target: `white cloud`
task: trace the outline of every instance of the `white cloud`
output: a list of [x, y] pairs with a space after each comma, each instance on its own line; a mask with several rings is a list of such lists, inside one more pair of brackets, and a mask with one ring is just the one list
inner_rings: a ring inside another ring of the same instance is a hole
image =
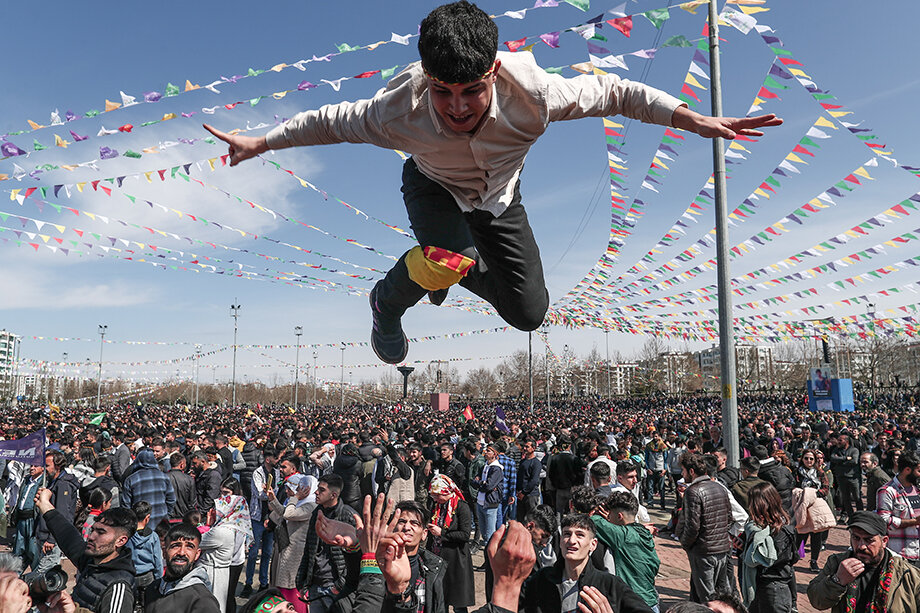
[[86, 283], [78, 285], [71, 285], [49, 275], [21, 267], [14, 270], [0, 270], [0, 287], [5, 288], [3, 299], [0, 303], [0, 310], [11, 310], [24, 309], [58, 311], [76, 308], [111, 307], [133, 306], [150, 302], [156, 297], [148, 286], [119, 280], [108, 283]]

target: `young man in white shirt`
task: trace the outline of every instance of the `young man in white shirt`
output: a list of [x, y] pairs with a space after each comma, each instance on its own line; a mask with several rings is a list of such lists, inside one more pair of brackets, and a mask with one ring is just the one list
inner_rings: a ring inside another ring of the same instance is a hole
[[216, 136], [229, 144], [231, 166], [272, 149], [344, 142], [372, 144], [413, 154], [404, 165], [402, 190], [412, 228], [420, 245], [409, 250], [369, 294], [373, 317], [372, 346], [381, 361], [395, 364], [405, 360], [409, 345], [401, 325], [402, 314], [427, 294], [434, 304], [442, 303], [450, 286], [458, 283], [489, 302], [508, 323], [527, 332], [541, 326], [549, 303], [539, 251], [521, 202], [519, 180], [527, 152], [552, 121], [620, 114], [643, 121], [685, 129], [705, 137], [760, 136], [756, 128], [782, 123], [772, 115], [750, 118], [710, 118], [690, 110], [677, 99], [659, 90], [610, 75], [583, 75], [568, 79], [544, 72], [529, 53], [497, 53], [498, 29], [490, 17], [477, 7], [463, 0], [437, 8], [421, 22], [418, 46], [421, 60], [402, 71], [371, 99], [332, 105], [301, 113], [259, 138], [224, 133], [205, 125]]

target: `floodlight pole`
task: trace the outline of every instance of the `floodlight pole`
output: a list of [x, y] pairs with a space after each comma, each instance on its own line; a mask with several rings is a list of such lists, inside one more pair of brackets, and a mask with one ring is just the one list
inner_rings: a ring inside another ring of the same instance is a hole
[[[712, 140], [713, 154], [716, 225], [716, 245], [721, 379], [722, 389], [722, 435], [727, 453], [727, 465], [738, 468], [740, 459], [739, 426], [736, 390], [736, 374], [731, 292], [730, 263], [724, 143], [721, 137]], [[722, 117], [721, 82], [717, 9], [715, 0], [709, 0], [709, 33], [711, 109], [713, 117]]]
[[298, 404], [298, 394], [299, 372], [299, 361], [300, 341], [303, 331], [302, 326], [294, 326], [295, 334], [297, 341], [297, 345], [295, 357], [294, 395], [293, 402], [295, 412], [297, 410]]
[[528, 371], [529, 393], [529, 409], [533, 411], [533, 360], [532, 337], [532, 332], [528, 332]]
[[96, 413], [100, 412], [102, 383], [102, 367], [103, 353], [104, 339], [107, 329], [107, 325], [98, 325], [98, 331], [100, 335], [100, 353], [98, 369], [97, 402], [96, 400]]
[[236, 408], [236, 366], [237, 344], [238, 322], [238, 316], [240, 305], [236, 303], [236, 299], [234, 299], [234, 303], [230, 306], [231, 315], [234, 320], [234, 335], [232, 361], [232, 408]]
[[199, 380], [200, 368], [201, 346], [196, 344], [195, 361], [195, 406], [197, 410], [199, 403]]

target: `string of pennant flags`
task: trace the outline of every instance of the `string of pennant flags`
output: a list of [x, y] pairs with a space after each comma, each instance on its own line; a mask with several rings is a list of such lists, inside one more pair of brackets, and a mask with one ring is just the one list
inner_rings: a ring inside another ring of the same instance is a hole
[[[408, 46], [412, 38], [418, 37], [417, 32], [403, 35], [392, 33], [389, 40], [381, 40], [371, 43], [352, 45], [348, 43], [337, 44], [335, 52], [296, 61], [278, 63], [268, 68], [260, 69], [249, 68], [246, 73], [234, 75], [231, 77], [221, 76], [205, 86], [192, 84], [190, 80], [186, 79], [184, 88], [168, 83], [163, 93], [153, 90], [132, 96], [120, 91], [120, 102], [105, 100], [102, 111], [93, 109], [80, 114], [67, 110], [62, 120], [59, 110], [51, 111], [49, 124], [43, 125], [31, 120], [27, 120], [30, 129], [4, 134], [1, 138], [33, 133], [46, 128], [64, 125], [81, 119], [90, 118], [138, 105], [155, 103], [193, 91], [205, 89], [217, 94], [222, 93], [217, 88], [271, 73], [279, 73], [288, 68], [294, 68], [302, 72], [306, 71], [308, 65], [320, 62], [330, 63], [343, 54], [365, 50], [372, 51], [389, 44]], [[507, 17], [519, 20], [524, 19], [529, 11], [541, 8], [553, 8], [560, 5], [556, 0], [537, 0], [533, 7], [506, 11], [499, 15], [489, 15], [492, 19]], [[397, 67], [360, 74], [352, 78], [365, 78], [378, 74], [385, 80], [391, 77]], [[588, 0], [562, 0], [585, 12], [589, 6]]]
[[[218, 86], [294, 67], [304, 72], [307, 63], [319, 61], [329, 61], [335, 56], [362, 49], [374, 50], [385, 44], [396, 42], [408, 45], [408, 37], [392, 34], [391, 40], [364, 45], [353, 46], [343, 43], [336, 53], [288, 64], [280, 63], [263, 70], [249, 69], [246, 75], [236, 75], [232, 78], [222, 77], [205, 86], [193, 84], [187, 79], [183, 90], [169, 83], [164, 94], [156, 91], [145, 92], [141, 98], [120, 92], [121, 102], [105, 100], [104, 111], [90, 110], [80, 116], [68, 110], [62, 120], [58, 111], [52, 112], [50, 122], [47, 126], [28, 119], [30, 129], [0, 136], [0, 160], [25, 155], [29, 152], [7, 140], [9, 137], [32, 133], [46, 128], [66, 125], [81, 118], [91, 118], [141, 104], [151, 104], [189, 92], [204, 88], [216, 94], [222, 94]], [[210, 115], [244, 106], [255, 106], [264, 100], [281, 100], [291, 93], [307, 91], [323, 85], [339, 91], [343, 81], [368, 78], [378, 75], [386, 81], [404, 66], [398, 65], [392, 67], [365, 71], [357, 75], [340, 77], [332, 80], [322, 79], [318, 85], [305, 80], [292, 88], [212, 107], [203, 107], [198, 111], [168, 112], [158, 119], [148, 121], [139, 125], [125, 124], [115, 129], [100, 128], [97, 137], [129, 133], [138, 128], [145, 128], [178, 118], [190, 118], [199, 112]], [[587, 39], [595, 38], [597, 29], [603, 21], [604, 13], [586, 23], [533, 37], [553, 48], [559, 48], [559, 32], [575, 32]], [[679, 8], [692, 12], [705, 3], [700, 0], [692, 0], [678, 5], [638, 13], [634, 16], [643, 16], [659, 30], [668, 18], [670, 9]], [[90, 139], [90, 134], [81, 135], [70, 129], [70, 142], [56, 133], [54, 146], [66, 148], [70, 145]], [[607, 22], [617, 22], [616, 28], [628, 37], [632, 26], [633, 16], [615, 12], [624, 16]], [[682, 47], [692, 45], [682, 34], [668, 39], [661, 47]], [[623, 54], [651, 60], [657, 49], [645, 49]], [[608, 56], [608, 67], [627, 68], [622, 56]], [[504, 45], [513, 51], [532, 49], [532, 45], [516, 44], [521, 41], [507, 41]], [[100, 147], [101, 159], [110, 159], [119, 155], [117, 151], [108, 147]], [[580, 0], [564, 0], [584, 11], [589, 7], [589, 2]], [[523, 19], [528, 9], [507, 12], [501, 15]], [[580, 72], [590, 72], [591, 62], [567, 67]], [[743, 5], [756, 4], [758, 0], [728, 0], [733, 4]], [[49, 146], [33, 140], [33, 151], [43, 151]], [[548, 0], [549, 4], [538, 0], [536, 8], [559, 5], [555, 0]], [[745, 12], [758, 12], [757, 6], [741, 6]], [[141, 157], [142, 153], [130, 151], [123, 154], [128, 157]], [[560, 72], [564, 67], [546, 69], [550, 72]], [[144, 153], [156, 152], [145, 148]]]

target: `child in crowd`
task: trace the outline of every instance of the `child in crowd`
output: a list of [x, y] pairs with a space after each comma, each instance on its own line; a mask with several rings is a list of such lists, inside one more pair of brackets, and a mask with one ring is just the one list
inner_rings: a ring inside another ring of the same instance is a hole
[[130, 550], [135, 568], [135, 575], [139, 598], [138, 603], [141, 607], [145, 606], [143, 600], [146, 587], [159, 579], [163, 576], [163, 565], [162, 548], [159, 536], [149, 524], [150, 520], [151, 506], [148, 502], [142, 500], [135, 502], [132, 506], [132, 510], [137, 517], [137, 527], [136, 531], [129, 541], [127, 546]]

